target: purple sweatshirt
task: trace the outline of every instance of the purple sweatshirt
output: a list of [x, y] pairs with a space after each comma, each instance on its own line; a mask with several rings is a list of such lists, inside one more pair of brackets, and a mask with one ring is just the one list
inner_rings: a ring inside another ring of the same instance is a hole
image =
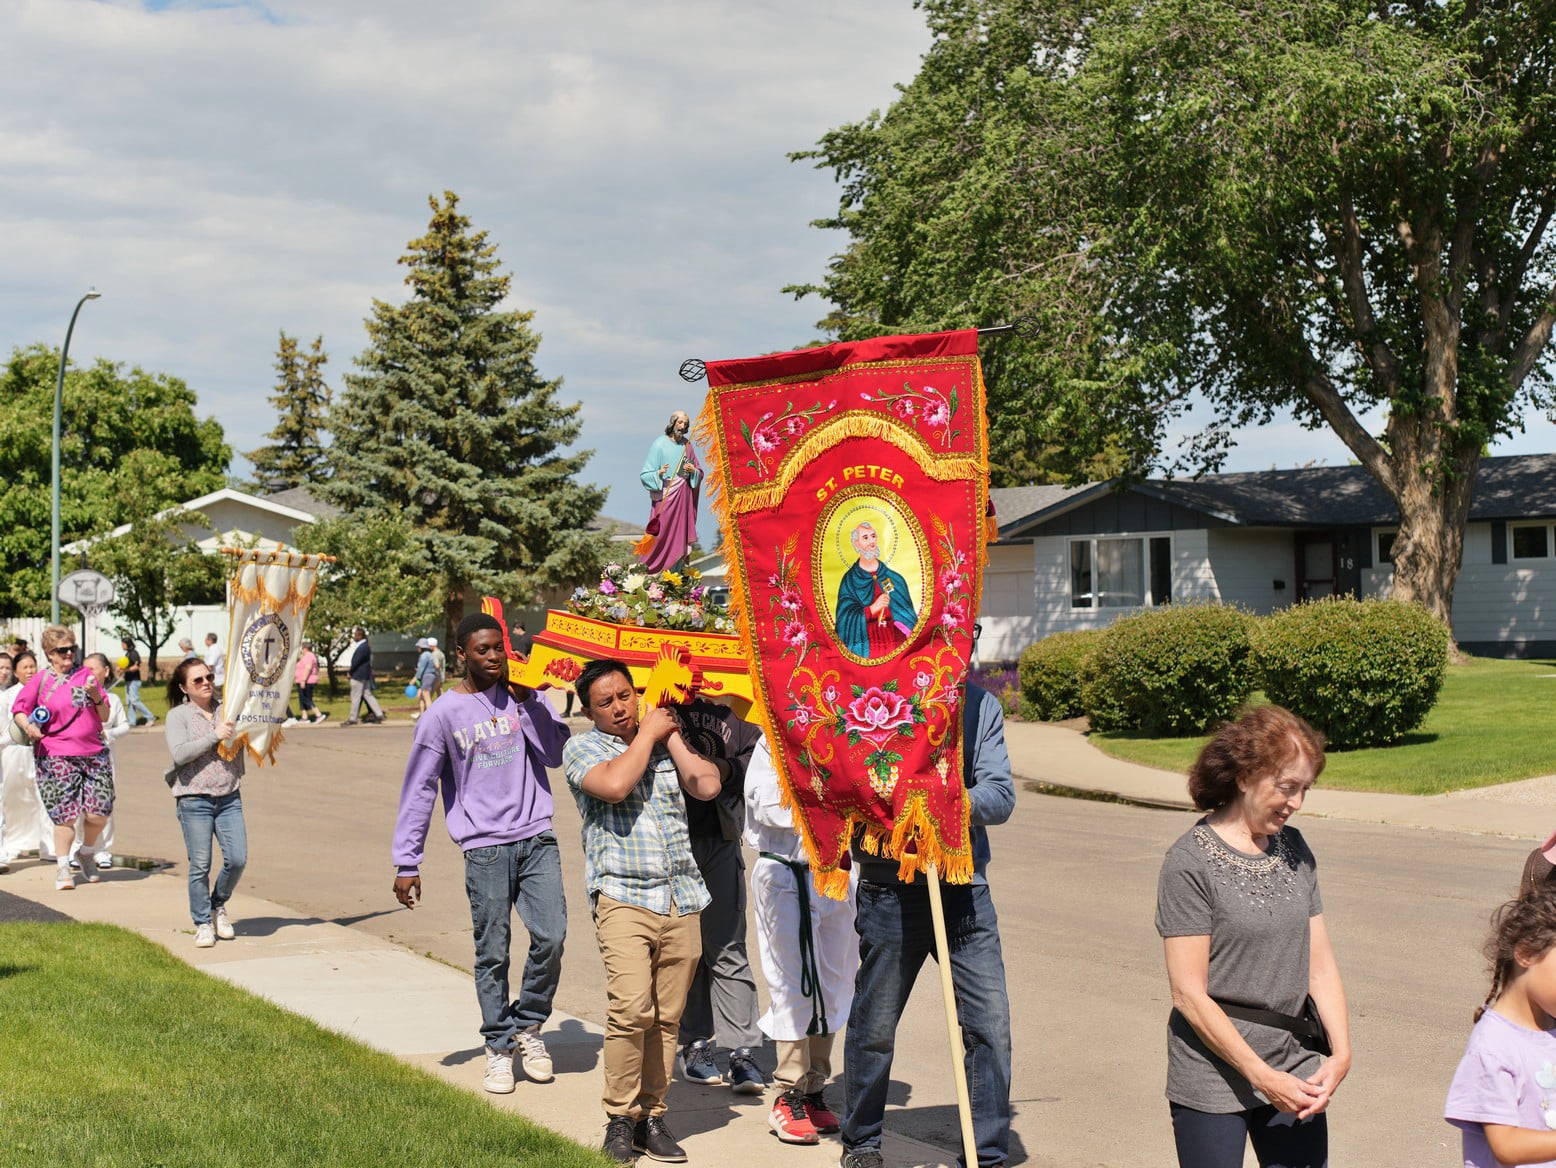
[[418, 721], [402, 787], [392, 849], [397, 875], [418, 875], [434, 805], [441, 786], [447, 830], [461, 850], [523, 841], [550, 829], [554, 805], [546, 768], [560, 766], [563, 745], [571, 733], [545, 698], [538, 695], [517, 705], [506, 685], [499, 683], [480, 695], [446, 691]]

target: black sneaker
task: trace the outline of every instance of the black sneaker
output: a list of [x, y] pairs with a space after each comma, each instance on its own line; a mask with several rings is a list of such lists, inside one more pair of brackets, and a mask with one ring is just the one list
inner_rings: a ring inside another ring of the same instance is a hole
[[634, 1148], [634, 1121], [630, 1115], [618, 1115], [609, 1117], [602, 1149], [606, 1156], [618, 1163], [631, 1164], [637, 1160], [637, 1154]]
[[883, 1156], [878, 1149], [866, 1147], [853, 1150], [844, 1150], [839, 1161], [839, 1168], [883, 1168], [884, 1164]]
[[675, 1140], [661, 1116], [652, 1116], [638, 1120], [634, 1128], [632, 1140], [633, 1149], [646, 1155], [651, 1159], [659, 1162], [678, 1163], [686, 1162], [688, 1158], [686, 1152]]

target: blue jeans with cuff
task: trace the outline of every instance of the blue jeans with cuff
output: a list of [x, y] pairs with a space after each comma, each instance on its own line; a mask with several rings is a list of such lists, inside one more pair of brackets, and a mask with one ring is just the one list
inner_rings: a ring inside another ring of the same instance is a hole
[[[247, 839], [240, 792], [222, 795], [187, 795], [176, 798], [176, 810], [185, 840], [188, 863], [188, 889], [191, 915], [195, 925], [210, 924], [214, 911], [229, 901], [247, 863]], [[210, 883], [213, 838], [221, 846], [222, 866], [213, 888]]]
[[[466, 891], [470, 902], [475, 944], [475, 985], [482, 1016], [481, 1032], [487, 1046], [496, 1051], [512, 1051], [518, 1031], [541, 1025], [549, 1018], [560, 977], [567, 922], [566, 907], [558, 845], [553, 831], [547, 830], [534, 837], [512, 843], [475, 848], [465, 852]], [[509, 1000], [509, 981], [512, 929], [511, 914], [516, 910], [530, 937], [517, 1000]]]
[[[843, 1147], [848, 1150], [880, 1148], [897, 1025], [922, 965], [936, 954], [928, 885], [890, 885], [861, 880], [857, 892], [856, 930], [860, 939], [860, 961], [853, 1002], [845, 1033]], [[985, 1167], [1005, 1163], [1009, 1155], [1011, 1060], [1009, 1003], [996, 913], [987, 884], [941, 885], [954, 986], [979, 1164]]]

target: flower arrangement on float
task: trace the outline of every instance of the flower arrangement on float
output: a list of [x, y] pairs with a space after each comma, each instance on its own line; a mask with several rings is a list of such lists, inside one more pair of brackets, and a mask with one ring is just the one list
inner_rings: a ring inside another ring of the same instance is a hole
[[612, 563], [606, 565], [597, 584], [593, 587], [579, 586], [566, 603], [568, 610], [574, 614], [610, 623], [663, 629], [734, 634], [737, 626], [727, 609], [710, 601], [707, 587], [701, 583], [701, 573], [690, 568], [652, 573], [638, 564]]

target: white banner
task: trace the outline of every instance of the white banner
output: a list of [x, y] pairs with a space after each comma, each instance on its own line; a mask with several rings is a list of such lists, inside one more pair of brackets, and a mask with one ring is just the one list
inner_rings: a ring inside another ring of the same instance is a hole
[[315, 591], [319, 564], [332, 558], [276, 551], [245, 550], [224, 552], [237, 556], [237, 567], [229, 585], [229, 630], [222, 716], [237, 726], [233, 740], [218, 747], [222, 756], [231, 759], [246, 747], [256, 764], [271, 763], [282, 740], [280, 729], [290, 698], [306, 614]]

